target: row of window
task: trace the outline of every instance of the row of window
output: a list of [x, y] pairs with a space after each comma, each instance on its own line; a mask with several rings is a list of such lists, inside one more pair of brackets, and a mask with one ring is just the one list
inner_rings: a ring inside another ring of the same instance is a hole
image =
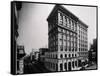
[[[60, 42], [56, 41], [52, 41], [54, 42], [49, 42], [49, 47], [53, 47], [52, 48], [60, 46], [64, 48], [73, 47], [71, 48], [76, 47], [77, 47], [77, 42], [72, 42], [74, 41], [70, 42], [72, 41], [58, 41]], [[85, 47], [85, 44], [84, 45]], [[82, 44], [82, 46], [83, 46], [83, 45]]]
[[[60, 57], [61, 59], [64, 58], [77, 57], [79, 56], [76, 54], [60, 54]], [[57, 54], [47, 54], [46, 57], [49, 58], [53, 58], [57, 59], [57, 57], [58, 59]]]
[[70, 46], [73, 47], [76, 45], [77, 45], [77, 43], [76, 38], [72, 38], [69, 40], [62, 40], [64, 39], [56, 40], [58, 39], [54, 40], [49, 39], [49, 43], [50, 47], [58, 45]]
[[61, 39], [58, 41], [58, 45], [71, 46], [73, 46], [77, 44], [77, 41], [64, 40]]
[[77, 51], [77, 47], [66, 46], [64, 47], [63, 45], [59, 45], [60, 49], [60, 51]]
[[85, 39], [78, 39], [79, 43], [87, 43], [87, 40]]
[[58, 38], [66, 40], [70, 40], [75, 41], [77, 40], [77, 35], [76, 34], [70, 35], [72, 36], [68, 35], [64, 35], [61, 33], [57, 34], [59, 35], [53, 34], [55, 35], [51, 34], [53, 35], [49, 34], [49, 39], [52, 41], [57, 39]]
[[57, 54], [47, 54], [46, 57], [49, 58], [53, 58], [57, 59]]
[[64, 26], [74, 31], [78, 30], [77, 29], [77, 23], [69, 17], [65, 15], [61, 12], [58, 12], [58, 25]]
[[[67, 70], [65, 71], [70, 70], [76, 66], [77, 68], [78, 66], [78, 65], [77, 61], [71, 61], [73, 62], [63, 63], [65, 64], [60, 63], [60, 71], [63, 71], [63, 69]], [[68, 70], [67, 68], [68, 66]], [[68, 65], [67, 66], [67, 64], [68, 64]]]
[[79, 51], [88, 51], [88, 49], [86, 48], [79, 48]]
[[[59, 65], [60, 71], [64, 71], [65, 68], [66, 71], [76, 67], [78, 67], [78, 65], [77, 61], [73, 61], [71, 62], [66, 63], [68, 62], [63, 63], [65, 64], [61, 63], [60, 62], [60, 67]], [[46, 66], [48, 66], [48, 67], [53, 69], [57, 71], [58, 71], [58, 64], [54, 63], [46, 62]]]
[[56, 37], [54, 38], [58, 37], [58, 35], [57, 37], [58, 33], [56, 29], [55, 29], [51, 31], [50, 30], [49, 37]]
[[85, 36], [79, 35], [79, 39], [82, 40], [87, 40], [87, 36]]
[[49, 50], [52, 51], [58, 51], [58, 47], [56, 46], [49, 46]]

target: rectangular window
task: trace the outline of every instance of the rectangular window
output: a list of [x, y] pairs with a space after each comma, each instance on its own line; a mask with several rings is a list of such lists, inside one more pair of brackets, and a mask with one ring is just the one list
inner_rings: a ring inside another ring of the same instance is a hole
[[69, 19], [69, 27], [71, 30], [71, 19]]
[[61, 44], [60, 49], [62, 52], [63, 50], [63, 46]]
[[63, 35], [63, 39], [66, 40], [66, 35]]
[[67, 46], [65, 46], [65, 51], [67, 51]]
[[63, 26], [66, 26], [66, 20], [64, 15], [63, 18]]
[[67, 18], [67, 26], [69, 29], [69, 18]]
[[62, 39], [59, 40], [59, 45], [62, 45]]

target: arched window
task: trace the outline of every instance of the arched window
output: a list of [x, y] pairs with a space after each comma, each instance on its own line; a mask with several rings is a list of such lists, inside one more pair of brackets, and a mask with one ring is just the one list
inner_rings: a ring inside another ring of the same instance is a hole
[[75, 56], [76, 57], [77, 57], [76, 53]]
[[74, 68], [74, 60], [72, 63], [72, 67]]
[[71, 57], [70, 53], [69, 56], [70, 57]]
[[61, 53], [60, 58], [63, 58], [63, 55]]
[[75, 65], [77, 68], [77, 61], [75, 61]]
[[65, 54], [65, 58], [67, 58], [67, 54]]
[[58, 69], [58, 64], [56, 64], [56, 72]]
[[58, 23], [60, 26], [63, 22], [62, 23], [63, 19], [62, 14], [60, 11], [58, 14]]
[[63, 50], [63, 46], [61, 44], [60, 48], [62, 52]]
[[56, 57], [57, 59], [57, 55], [56, 53]]

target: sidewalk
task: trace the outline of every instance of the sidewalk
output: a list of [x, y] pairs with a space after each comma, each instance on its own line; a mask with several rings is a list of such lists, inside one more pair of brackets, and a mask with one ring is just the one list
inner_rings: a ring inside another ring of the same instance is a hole
[[80, 67], [77, 67], [73, 68], [73, 70], [80, 70], [82, 68]]
[[91, 69], [96, 69], [97, 67], [97, 65], [95, 64], [93, 65], [85, 68], [88, 70]]

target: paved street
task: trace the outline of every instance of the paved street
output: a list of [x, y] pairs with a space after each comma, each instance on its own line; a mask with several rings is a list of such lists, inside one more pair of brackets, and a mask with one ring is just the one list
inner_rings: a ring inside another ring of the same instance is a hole
[[25, 64], [24, 68], [24, 72], [25, 74], [34, 73], [44, 73], [51, 72], [49, 71], [45, 68], [43, 64], [37, 61], [35, 61], [27, 64]]

